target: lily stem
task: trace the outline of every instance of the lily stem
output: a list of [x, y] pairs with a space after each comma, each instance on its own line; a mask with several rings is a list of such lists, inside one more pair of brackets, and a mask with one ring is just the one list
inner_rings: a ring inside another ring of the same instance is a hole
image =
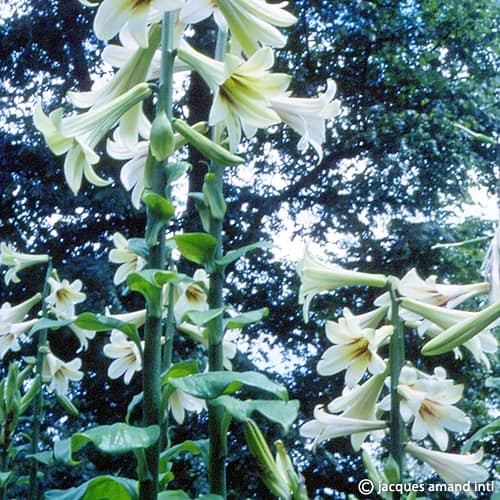
[[[209, 406], [208, 413], [209, 452], [208, 471], [208, 479], [211, 493], [219, 495], [225, 499], [227, 495], [226, 486], [226, 471], [227, 439], [224, 426], [224, 409], [220, 407]], [[223, 371], [223, 343], [224, 329], [222, 313], [208, 323], [208, 363], [209, 371]], [[208, 304], [211, 309], [217, 309], [223, 307], [223, 289], [225, 276], [223, 268], [217, 266], [211, 271], [208, 298]], [[223, 220], [211, 216], [209, 223], [209, 232], [216, 240], [216, 246], [215, 259], [221, 258], [223, 251]], [[211, 162], [209, 172], [215, 175], [215, 187], [223, 198], [224, 184], [223, 178], [224, 172], [224, 166]], [[223, 60], [225, 56], [228, 34], [219, 29], [217, 37], [215, 56], [216, 60]], [[215, 126], [212, 130], [212, 140], [216, 143], [220, 143], [220, 128]]]
[[[389, 348], [390, 366], [390, 388], [391, 406], [390, 429], [390, 452], [399, 469], [399, 482], [402, 482], [403, 468], [403, 454], [404, 426], [400, 412], [400, 400], [397, 387], [399, 382], [400, 374], [402, 368], [405, 361], [404, 326], [399, 317], [399, 305], [393, 280], [389, 281], [389, 290], [391, 301], [391, 321], [394, 327], [394, 331], [391, 337]], [[395, 492], [393, 496], [396, 500], [400, 498], [400, 494]]]
[[[33, 405], [31, 444], [31, 453], [34, 454], [39, 451], [40, 429], [43, 418], [42, 412], [43, 406], [43, 384], [41, 384], [38, 392], [34, 398]], [[47, 329], [41, 329], [38, 334], [36, 366], [36, 375], [42, 377], [43, 366], [46, 354], [47, 334]], [[38, 462], [33, 458], [30, 471], [28, 495], [29, 500], [36, 500], [38, 497]], [[48, 280], [52, 273], [53, 268], [51, 259], [49, 258], [45, 275], [45, 279], [42, 294], [42, 318], [48, 318], [48, 308], [46, 299], [50, 291], [50, 286]]]

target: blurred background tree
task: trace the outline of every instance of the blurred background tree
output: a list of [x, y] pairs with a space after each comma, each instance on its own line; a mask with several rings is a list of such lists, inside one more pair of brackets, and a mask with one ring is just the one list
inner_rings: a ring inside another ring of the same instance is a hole
[[[241, 368], [252, 364], [280, 378], [290, 389], [291, 397], [301, 399], [301, 420], [311, 418], [314, 404], [329, 401], [340, 392], [341, 380], [320, 378], [314, 368], [327, 343], [320, 318], [334, 318], [346, 305], [359, 312], [370, 308], [374, 296], [366, 289], [315, 298], [311, 323], [305, 325], [297, 301], [298, 282], [294, 268], [297, 247], [308, 238], [329, 258], [350, 268], [401, 275], [414, 266], [422, 276], [438, 274], [441, 279], [462, 282], [481, 280], [478, 271], [488, 242], [454, 249], [433, 249], [434, 244], [491, 236], [497, 212], [490, 207], [489, 220], [474, 216], [469, 206], [494, 198], [499, 176], [496, 146], [476, 141], [455, 127], [456, 122], [493, 138], [497, 132], [498, 37], [495, 24], [500, 8], [493, 0], [391, 0], [341, 1], [297, 0], [290, 7], [300, 20], [290, 33], [287, 47], [278, 53], [277, 70], [292, 73], [294, 96], [313, 96], [324, 88], [327, 77], [336, 80], [343, 113], [328, 126], [323, 162], [318, 163], [312, 149], [300, 154], [296, 149], [297, 137], [289, 128], [262, 132], [245, 147], [246, 165], [228, 171], [230, 221], [226, 228], [228, 249], [263, 239], [275, 241], [277, 250], [249, 254], [229, 270], [228, 301], [243, 310], [269, 306], [271, 314], [264, 322], [245, 331], [236, 365]], [[74, 0], [23, 0], [2, 6], [5, 14], [0, 21], [0, 124], [3, 133], [0, 139], [0, 240], [14, 243], [19, 250], [51, 253], [61, 277], [84, 280], [88, 310], [117, 312], [142, 307], [135, 296], [112, 286], [113, 269], [106, 260], [114, 231], [140, 237], [145, 214], [132, 208], [125, 190], [115, 189], [119, 184], [119, 164], [103, 157], [102, 170], [116, 182], [111, 188], [97, 189], [88, 185], [74, 198], [63, 181], [62, 162], [50, 154], [30, 121], [36, 98], [60, 107], [67, 90], [87, 90], [107, 73], [99, 64], [100, 42], [91, 34], [93, 11]], [[362, 471], [359, 459], [352, 456], [347, 439], [326, 444], [313, 456], [293, 429], [285, 439], [289, 450], [304, 474], [310, 493], [325, 498], [340, 498], [354, 490]], [[137, 385], [107, 380], [106, 371], [109, 361], [102, 356], [103, 333], [83, 356], [87, 376], [75, 395], [82, 416], [70, 425], [76, 428], [122, 419]], [[234, 425], [233, 453], [228, 472], [232, 498], [267, 498], [241, 447], [240, 430]], [[484, 424], [494, 394], [478, 379], [464, 402]], [[206, 116], [206, 90], [198, 78], [190, 85], [186, 99], [193, 110], [190, 119]], [[40, 283], [42, 275], [7, 289], [1, 283], [0, 300], [16, 302]], [[468, 359], [458, 365], [451, 355], [442, 359], [451, 376], [462, 380], [478, 367]], [[51, 345], [60, 355], [74, 351], [70, 332], [51, 332]], [[180, 463], [177, 479], [185, 489], [199, 473], [200, 463]], [[199, 192], [205, 166], [191, 153], [190, 190]], [[190, 204], [177, 223], [196, 229], [197, 219]], [[50, 487], [74, 486], [67, 474], [47, 477]], [[101, 460], [95, 467], [112, 470], [127, 466], [122, 459]], [[204, 48], [210, 44], [195, 33], [192, 42]], [[179, 357], [193, 347], [188, 341], [179, 344]], [[62, 417], [55, 408], [50, 415], [52, 427]]]

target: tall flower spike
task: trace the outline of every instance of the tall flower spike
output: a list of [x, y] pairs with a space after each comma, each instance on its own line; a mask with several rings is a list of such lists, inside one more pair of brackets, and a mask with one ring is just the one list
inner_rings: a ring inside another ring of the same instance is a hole
[[144, 47], [148, 47], [148, 27], [150, 23], [160, 20], [163, 13], [180, 9], [184, 4], [184, 0], [104, 0], [99, 6], [98, 10], [94, 19], [94, 30], [98, 38], [102, 40], [108, 40], [114, 37], [121, 29], [127, 23], [131, 34], [140, 46]]
[[446, 453], [428, 450], [413, 443], [407, 443], [404, 450], [416, 458], [426, 463], [447, 483], [452, 484], [481, 483], [486, 481], [489, 475], [486, 469], [477, 464], [482, 461], [483, 453], [482, 448], [473, 454], [461, 454]]
[[34, 116], [34, 123], [37, 129], [41, 131], [49, 147], [54, 154], [59, 155], [66, 154], [64, 166], [64, 172], [67, 183], [75, 195], [78, 193], [84, 176], [91, 183], [98, 186], [107, 186], [110, 182], [98, 176], [92, 166], [99, 162], [99, 157], [93, 149], [127, 111], [140, 102], [151, 95], [151, 90], [148, 84], [144, 83], [135, 86], [132, 89], [104, 105], [84, 113], [63, 118], [62, 114], [63, 110], [59, 108], [52, 112], [48, 116], [44, 114], [40, 103], [35, 107]]
[[259, 49], [261, 45], [275, 47], [284, 47], [286, 39], [275, 26], [286, 27], [296, 24], [297, 18], [285, 10], [288, 2], [274, 3], [268, 3], [264, 0], [187, 0], [185, 7], [181, 10], [180, 19], [187, 23], [195, 23], [204, 19], [214, 13], [214, 17], [220, 29], [226, 31], [228, 26], [235, 44], [243, 49], [246, 54], [251, 55]]
[[367, 286], [382, 287], [386, 285], [387, 280], [386, 276], [379, 274], [371, 274], [347, 270], [335, 265], [327, 264], [320, 261], [310, 253], [309, 249], [306, 247], [303, 258], [297, 263], [297, 271], [301, 280], [301, 285], [299, 291], [299, 304], [303, 305], [304, 320], [308, 322], [308, 314], [310, 302], [315, 295], [322, 292], [327, 291], [346, 286], [363, 285]]
[[247, 61], [227, 53], [225, 63], [220, 62], [203, 55], [186, 44], [182, 44], [178, 51], [178, 56], [200, 74], [215, 94], [209, 117], [209, 125], [215, 125], [222, 122], [226, 125], [231, 151], [235, 151], [241, 140], [242, 129], [247, 137], [253, 136], [258, 128], [263, 128], [282, 122], [279, 116], [271, 107], [271, 99], [282, 94], [289, 85], [290, 77], [282, 73], [273, 74], [268, 71], [274, 64], [274, 56], [271, 48], [263, 48], [254, 53]]
[[43, 264], [48, 262], [50, 256], [43, 254], [35, 254], [21, 253], [16, 251], [10, 246], [3, 242], [0, 242], [0, 265], [9, 267], [4, 278], [5, 284], [8, 286], [10, 282], [19, 283], [20, 281], [17, 273], [24, 269], [37, 265]]
[[301, 137], [297, 147], [302, 154], [310, 145], [314, 148], [318, 156], [318, 163], [322, 162], [323, 154], [322, 144], [325, 142], [325, 120], [335, 118], [340, 112], [340, 100], [334, 100], [336, 92], [336, 84], [333, 80], [329, 79], [327, 83], [327, 90], [316, 98], [300, 98], [290, 97], [289, 91], [285, 95], [276, 97], [271, 99], [271, 107], [280, 117], [282, 121], [294, 129]]

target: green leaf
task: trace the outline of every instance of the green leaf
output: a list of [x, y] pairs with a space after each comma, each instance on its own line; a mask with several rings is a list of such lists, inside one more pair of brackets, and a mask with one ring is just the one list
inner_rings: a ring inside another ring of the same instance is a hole
[[211, 401], [211, 405], [216, 406], [223, 406], [227, 412], [231, 414], [238, 421], [242, 422], [251, 417], [252, 413], [256, 411], [260, 413], [271, 421], [281, 424], [285, 432], [288, 432], [289, 428], [293, 423], [296, 420], [300, 404], [298, 400], [287, 401], [275, 400], [239, 400], [230, 396], [224, 395]]
[[281, 399], [287, 400], [288, 396], [286, 388], [279, 384], [274, 383], [263, 374], [251, 371], [243, 372], [233, 372], [221, 371], [219, 372], [211, 372], [191, 375], [181, 378], [171, 379], [170, 383], [177, 388], [194, 396], [204, 399], [213, 399], [225, 394], [230, 394], [245, 386], [253, 387], [271, 393]]
[[462, 446], [462, 452], [469, 452], [474, 444], [478, 441], [482, 440], [485, 437], [490, 434], [494, 434], [500, 432], [500, 418], [498, 418], [484, 426], [479, 429], [467, 440], [466, 440]]
[[54, 463], [54, 457], [53, 452], [49, 451], [42, 451], [44, 452], [40, 452], [32, 454], [27, 454], [26, 457], [29, 458], [33, 459], [42, 464], [48, 466], [52, 466]]
[[98, 450], [104, 453], [115, 454], [120, 454], [143, 448], [147, 448], [154, 444], [159, 438], [159, 426], [139, 427], [132, 426], [121, 422], [111, 425], [105, 425], [96, 427], [80, 433], [73, 434], [70, 438], [55, 442], [54, 447], [55, 460], [73, 465], [78, 463], [73, 460], [72, 455], [90, 442], [94, 444]]
[[233, 262], [237, 260], [248, 252], [257, 249], [271, 248], [274, 245], [270, 242], [262, 241], [263, 242], [258, 242], [241, 247], [241, 248], [229, 251], [221, 258], [216, 260], [216, 264], [220, 266], [224, 267]]
[[137, 327], [135, 325], [124, 322], [115, 318], [105, 316], [105, 315], [89, 313], [83, 313], [76, 318], [75, 323], [79, 327], [87, 330], [102, 331], [109, 331], [115, 329], [119, 330], [125, 334], [129, 339], [137, 343], [141, 341], [140, 340]]
[[164, 373], [161, 376], [161, 385], [166, 384], [170, 378], [177, 378], [186, 376], [190, 374], [199, 373], [199, 368], [197, 360], [185, 360], [187, 361], [180, 362], [173, 365]]
[[218, 184], [216, 175], [212, 173], [209, 173], [205, 175], [202, 191], [203, 191], [205, 204], [209, 207], [212, 217], [217, 220], [222, 220], [227, 210], [227, 206], [224, 198], [221, 192], [221, 188]]
[[182, 490], [171, 490], [167, 491], [164, 491], [159, 493], [157, 498], [159, 499], [157, 500], [191, 500], [190, 496], [189, 496]]
[[189, 196], [194, 200], [194, 204], [197, 211], [200, 217], [200, 220], [202, 224], [203, 229], [208, 233], [210, 229], [210, 212], [209, 208], [205, 202], [204, 198], [203, 193], [195, 192], [197, 193], [190, 193]]
[[208, 440], [199, 440], [195, 441], [187, 440], [179, 444], [173, 446], [161, 453], [160, 458], [160, 470], [167, 470], [167, 463], [178, 454], [186, 452], [194, 456], [201, 455], [204, 459], [205, 463], [208, 463]]
[[400, 479], [400, 472], [399, 467], [392, 455], [389, 455], [385, 463], [384, 468], [384, 472], [390, 484], [395, 484], [399, 483]]
[[175, 163], [170, 163], [166, 166], [167, 180], [168, 185], [178, 180], [191, 169], [191, 164], [184, 161], [180, 161]]
[[174, 150], [174, 134], [170, 120], [169, 120], [165, 111], [163, 110], [157, 112], [152, 124], [150, 134], [150, 150], [152, 155], [158, 162], [162, 162], [170, 156]]
[[149, 253], [149, 248], [144, 238], [130, 238], [128, 240], [127, 249], [146, 260], [148, 259]]
[[212, 264], [214, 259], [217, 243], [216, 239], [211, 235], [204, 233], [185, 233], [174, 237], [179, 252], [188, 260], [201, 265], [208, 266]]
[[147, 207], [150, 218], [146, 235], [146, 241], [149, 246], [153, 246], [157, 244], [158, 235], [161, 229], [168, 223], [175, 213], [175, 207], [167, 199], [160, 195], [155, 193], [149, 193], [142, 197]]
[[185, 316], [196, 326], [200, 327], [222, 314], [224, 310], [223, 306], [222, 308], [212, 309], [205, 311], [200, 311], [194, 310], [187, 312]]
[[12, 473], [11, 471], [8, 471], [4, 472], [0, 472], [0, 487], [4, 487], [7, 485], [11, 478]]
[[135, 500], [138, 498], [136, 481], [128, 478], [108, 476], [98, 476], [78, 486], [64, 490], [49, 490], [44, 493], [44, 500]]
[[250, 324], [256, 323], [268, 316], [269, 312], [269, 308], [262, 308], [260, 309], [246, 312], [239, 314], [236, 316], [225, 319], [225, 330], [230, 329], [241, 328]]
[[32, 335], [42, 330], [57, 330], [72, 324], [75, 320], [58, 320], [46, 318], [42, 318], [36, 322], [30, 330], [28, 335]]

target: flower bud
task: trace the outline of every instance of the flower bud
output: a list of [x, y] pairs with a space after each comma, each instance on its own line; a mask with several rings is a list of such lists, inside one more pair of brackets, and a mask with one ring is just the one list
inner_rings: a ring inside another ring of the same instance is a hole
[[159, 162], [163, 161], [169, 157], [174, 150], [174, 134], [171, 123], [166, 114], [165, 111], [160, 111], [153, 121], [150, 136], [150, 150], [155, 159]]

